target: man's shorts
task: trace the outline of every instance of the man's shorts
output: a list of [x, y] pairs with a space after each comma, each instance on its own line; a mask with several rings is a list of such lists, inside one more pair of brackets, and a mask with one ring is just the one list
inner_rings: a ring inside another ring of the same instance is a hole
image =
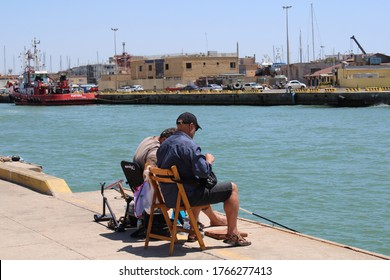
[[194, 193], [189, 197], [188, 198], [191, 206], [196, 206], [212, 204], [216, 204], [221, 202], [225, 202], [231, 196], [232, 190], [232, 183], [230, 182], [218, 182], [214, 187], [210, 189], [204, 188], [199, 188], [199, 190]]

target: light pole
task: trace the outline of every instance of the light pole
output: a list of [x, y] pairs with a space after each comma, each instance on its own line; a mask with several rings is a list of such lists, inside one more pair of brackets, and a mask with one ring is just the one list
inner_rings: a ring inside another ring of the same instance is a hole
[[116, 30], [117, 32], [118, 28], [111, 28], [111, 29], [114, 33], [114, 51], [115, 67], [116, 80], [115, 87], [116, 85], [115, 92], [118, 88], [118, 71], [117, 66], [118, 68], [117, 64], [116, 49]]
[[321, 50], [321, 58], [319, 59], [323, 60], [324, 58], [324, 50], [325, 46], [321, 45], [323, 46], [320, 46]]
[[283, 6], [283, 9], [286, 10], [286, 24], [287, 48], [287, 77], [289, 81], [290, 79], [290, 58], [289, 41], [288, 23], [288, 9], [292, 7], [293, 6]]

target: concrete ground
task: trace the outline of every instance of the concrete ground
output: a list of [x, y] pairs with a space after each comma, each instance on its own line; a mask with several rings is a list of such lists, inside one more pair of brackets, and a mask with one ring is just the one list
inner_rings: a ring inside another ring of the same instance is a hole
[[[144, 240], [131, 238], [130, 234], [136, 229], [128, 229], [123, 232], [116, 232], [107, 228], [107, 222], [98, 223], [94, 221], [93, 216], [102, 212], [102, 197], [99, 191], [80, 193], [62, 193], [53, 196], [39, 193], [25, 187], [0, 179], [0, 259], [7, 260], [127, 260], [135, 259], [146, 260], [158, 259], [181, 260], [357, 260], [373, 260], [390, 259], [390, 257], [331, 242], [273, 227], [249, 220], [239, 220], [239, 229], [247, 233], [252, 245], [247, 247], [230, 247], [221, 241], [208, 237], [204, 238], [207, 248], [204, 252], [199, 249], [198, 243], [189, 243], [181, 240], [176, 244], [173, 256], [168, 255], [169, 243], [164, 241], [151, 241], [148, 249], [144, 249]], [[123, 215], [125, 202], [115, 190], [105, 191], [109, 202], [118, 217]], [[201, 221], [207, 224], [204, 216]]]

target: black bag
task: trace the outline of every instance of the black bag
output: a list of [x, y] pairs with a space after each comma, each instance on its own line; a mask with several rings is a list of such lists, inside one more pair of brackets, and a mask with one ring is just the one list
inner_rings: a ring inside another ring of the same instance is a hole
[[[151, 231], [152, 233], [161, 235], [170, 236], [170, 233], [164, 217], [162, 213], [157, 211], [154, 214], [153, 222]], [[133, 232], [130, 236], [133, 238], [145, 238], [149, 222], [150, 215], [143, 211], [143, 215], [141, 219], [140, 217], [141, 224], [137, 230]]]
[[211, 172], [207, 178], [201, 178], [201, 185], [208, 189], [210, 189], [214, 187], [217, 183], [217, 178], [214, 172], [212, 170]]

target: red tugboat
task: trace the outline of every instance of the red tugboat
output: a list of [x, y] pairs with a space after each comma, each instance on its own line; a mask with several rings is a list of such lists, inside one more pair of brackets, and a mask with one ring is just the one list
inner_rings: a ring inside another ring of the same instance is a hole
[[[81, 105], [96, 104], [96, 98], [94, 93], [88, 93], [72, 92], [65, 74], [61, 75], [59, 81], [53, 81], [49, 76], [47, 71], [40, 69], [37, 46], [40, 43], [34, 38], [33, 42], [34, 52], [27, 51], [26, 56], [27, 65], [26, 67], [19, 85], [13, 85], [11, 92], [11, 97], [16, 105]], [[30, 60], [34, 60], [34, 68], [30, 64]]]

